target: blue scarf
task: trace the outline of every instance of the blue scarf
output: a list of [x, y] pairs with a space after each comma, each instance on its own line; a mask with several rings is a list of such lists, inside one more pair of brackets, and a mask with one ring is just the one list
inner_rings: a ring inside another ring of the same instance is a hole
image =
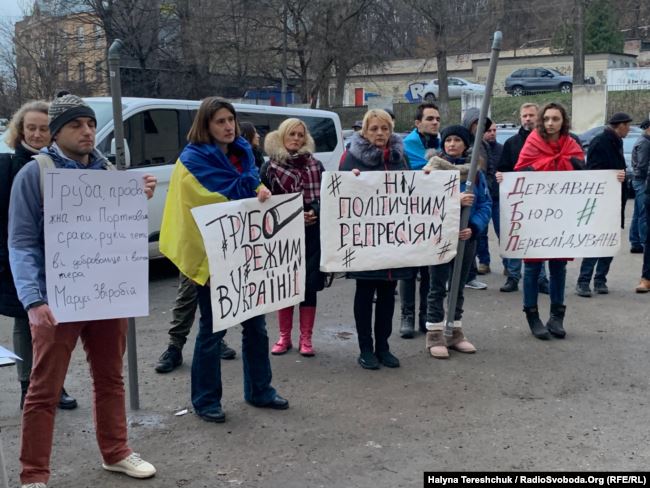
[[214, 144], [188, 144], [183, 150], [179, 158], [187, 169], [207, 190], [221, 194], [230, 200], [236, 200], [255, 197], [257, 188], [260, 183], [259, 176], [250, 144], [240, 135], [228, 147], [229, 151], [236, 155], [240, 160], [242, 168], [242, 174], [237, 170], [226, 155]]
[[105, 157], [95, 148], [89, 156], [89, 163], [86, 165], [80, 162], [71, 159], [64, 155], [64, 154], [55, 142], [48, 147], [41, 149], [40, 153], [50, 156], [54, 162], [57, 168], [78, 169], [105, 169], [108, 167], [108, 163]]

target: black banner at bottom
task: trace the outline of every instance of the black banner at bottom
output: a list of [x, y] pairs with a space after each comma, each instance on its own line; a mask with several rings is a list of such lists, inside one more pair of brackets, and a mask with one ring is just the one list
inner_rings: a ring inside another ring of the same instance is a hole
[[648, 472], [530, 472], [524, 473], [498, 472], [424, 472], [424, 488], [483, 486], [487, 485], [505, 487], [520, 487], [538, 485], [566, 485], [578, 487], [590, 487], [607, 486], [611, 487], [636, 486], [645, 486], [648, 479]]

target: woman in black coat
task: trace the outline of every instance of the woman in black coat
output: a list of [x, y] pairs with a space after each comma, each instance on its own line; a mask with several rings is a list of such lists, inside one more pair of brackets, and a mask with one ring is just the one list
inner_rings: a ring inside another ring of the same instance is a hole
[[[23, 360], [17, 362], [18, 378], [21, 384], [21, 393], [20, 408], [22, 408], [28, 387], [32, 364], [32, 339], [27, 314], [18, 298], [9, 264], [8, 242], [8, 214], [11, 186], [17, 173], [40, 149], [49, 145], [51, 140], [48, 122], [48, 102], [34, 101], [23, 105], [12, 118], [5, 139], [8, 145], [14, 149], [14, 153], [0, 154], [0, 310], [0, 314], [14, 318], [13, 339], [14, 351]], [[77, 401], [68, 395], [63, 388], [58, 407], [64, 409], [72, 409], [77, 407]]]
[[[364, 369], [378, 369], [380, 363], [387, 367], [399, 367], [399, 360], [389, 352], [388, 338], [391, 336], [395, 299], [394, 293], [398, 280], [411, 278], [412, 268], [399, 268], [348, 273], [348, 278], [356, 278], [356, 289], [354, 301], [354, 313], [360, 350], [359, 363]], [[341, 171], [352, 171], [357, 175], [362, 171], [385, 171], [408, 170], [409, 166], [405, 158], [402, 140], [393, 133], [393, 122], [389, 114], [384, 110], [374, 109], [367, 112], [364, 117], [361, 130], [353, 135], [348, 149], [344, 156], [341, 166]], [[375, 335], [373, 349], [372, 321], [373, 297], [376, 293], [376, 299], [374, 331]]]

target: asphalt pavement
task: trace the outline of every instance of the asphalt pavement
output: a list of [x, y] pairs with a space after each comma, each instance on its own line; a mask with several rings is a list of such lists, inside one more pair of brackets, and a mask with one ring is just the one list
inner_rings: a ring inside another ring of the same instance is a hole
[[[582, 299], [573, 293], [579, 261], [568, 263], [566, 340], [539, 341], [529, 333], [522, 310], [522, 294], [498, 292], [505, 279], [492, 234], [492, 274], [479, 277], [489, 285], [487, 291], [466, 290], [465, 333], [479, 350], [473, 356], [452, 352], [449, 360], [434, 360], [425, 349], [423, 334], [409, 340], [399, 338], [399, 296], [397, 301], [390, 349], [402, 360], [400, 369], [362, 370], [357, 363], [358, 349], [353, 317], [354, 281], [340, 279], [320, 294], [314, 340], [315, 358], [303, 358], [294, 349], [286, 355], [272, 357], [274, 387], [292, 403], [288, 411], [273, 411], [251, 407], [243, 401], [240, 327], [229, 329], [226, 339], [239, 353], [235, 360], [222, 362], [223, 406], [228, 420], [223, 424], [207, 424], [192, 413], [190, 398], [190, 368], [195, 329], [184, 349], [184, 365], [165, 376], [154, 372], [153, 365], [164, 349], [177, 283], [176, 271], [165, 261], [151, 263], [150, 316], [137, 319], [140, 411], [129, 411], [130, 446], [159, 469], [151, 480], [136, 480], [103, 471], [95, 439], [91, 403], [92, 389], [82, 347], [76, 347], [65, 384], [80, 406], [76, 411], [57, 411], [50, 487], [224, 487], [279, 488], [422, 487], [424, 471], [630, 470], [646, 470], [650, 464], [648, 374], [650, 367], [650, 294], [634, 294], [640, 275], [642, 255], [630, 254], [627, 239], [609, 274], [610, 293]], [[20, 422], [19, 385], [12, 367], [0, 369], [0, 428], [11, 486], [18, 486]], [[0, 317], [0, 344], [11, 347], [11, 320]], [[277, 339], [277, 320], [272, 313], [267, 319], [271, 342]], [[541, 295], [539, 306], [545, 320], [548, 315], [548, 296]]]

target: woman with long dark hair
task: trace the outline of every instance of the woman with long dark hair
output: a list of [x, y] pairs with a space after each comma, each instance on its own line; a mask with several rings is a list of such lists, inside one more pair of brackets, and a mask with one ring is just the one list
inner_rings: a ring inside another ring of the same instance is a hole
[[[225, 422], [225, 415], [221, 406], [222, 387], [220, 363], [221, 341], [226, 331], [214, 333], [207, 257], [201, 234], [191, 214], [192, 207], [255, 197], [263, 202], [271, 196], [270, 191], [260, 183], [250, 144], [240, 136], [236, 111], [231, 104], [214, 96], [203, 100], [188, 135], [189, 143], [181, 153], [172, 173], [161, 228], [160, 249], [178, 268], [178, 270], [197, 284], [200, 319], [191, 372], [191, 397], [196, 414], [204, 420], [211, 422]], [[242, 322], [242, 350], [245, 400], [254, 406], [281, 409], [289, 408], [288, 401], [280, 396], [270, 384], [272, 375], [268, 347], [268, 339], [264, 314]]]

